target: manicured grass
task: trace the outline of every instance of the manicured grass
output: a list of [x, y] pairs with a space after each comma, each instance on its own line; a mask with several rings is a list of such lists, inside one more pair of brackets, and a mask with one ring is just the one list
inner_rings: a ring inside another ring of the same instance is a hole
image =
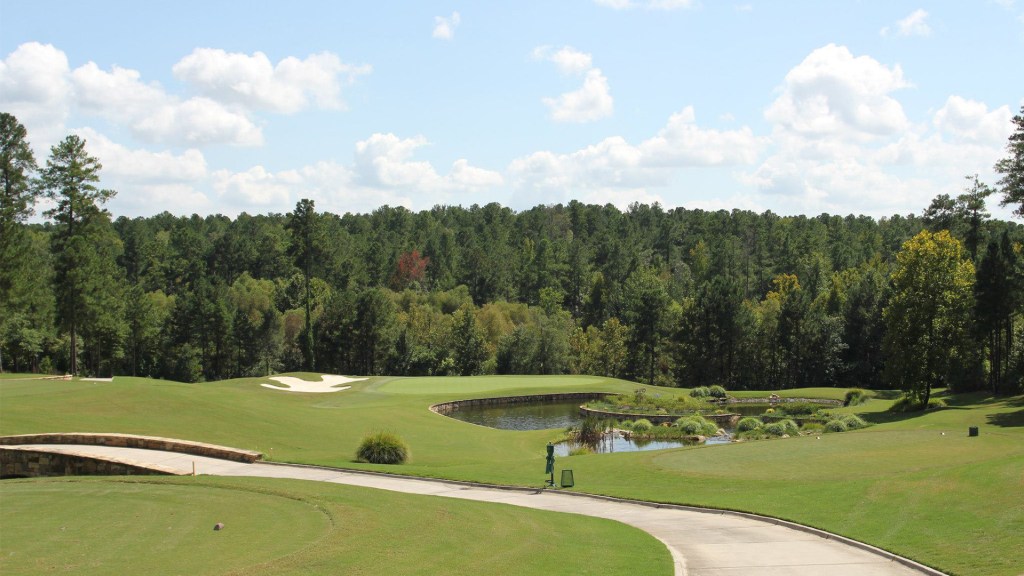
[[573, 388], [580, 388], [589, 391], [591, 386], [604, 384], [608, 379], [599, 377], [577, 376], [559, 376], [549, 377], [527, 376], [483, 376], [470, 378], [428, 377], [391, 379], [380, 386], [378, 390], [391, 394], [407, 394], [470, 395], [467, 397], [482, 397], [500, 392], [503, 396], [509, 389], [517, 389], [523, 391], [532, 390], [528, 393], [543, 393], [554, 385], [569, 391]]
[[[37, 574], [240, 574], [269, 576], [307, 574], [542, 574], [579, 573], [602, 574], [671, 574], [670, 554], [659, 541], [639, 530], [616, 522], [501, 505], [413, 495], [306, 481], [245, 478], [133, 478], [21, 479], [0, 483], [0, 515], [4, 528], [0, 549], [0, 573], [10, 576]], [[212, 530], [217, 521], [225, 524], [222, 531]]]
[[[0, 484], [0, 508], [4, 532], [0, 562], [0, 574], [123, 574], [143, 572], [150, 574], [208, 574], [229, 572], [290, 555], [323, 538], [334, 520], [311, 503], [284, 495], [226, 487], [203, 481], [185, 483], [116, 481], [91, 479], [6, 481]], [[224, 522], [226, 530], [215, 532], [213, 528], [216, 522]]]
[[[860, 406], [837, 409], [838, 413], [857, 413], [874, 425], [862, 431], [807, 437], [652, 452], [587, 455], [559, 458], [556, 468], [574, 470], [577, 490], [642, 499], [752, 511], [793, 520], [850, 536], [910, 557], [950, 573], [989, 576], [1018, 576], [1024, 563], [1024, 397], [994, 399], [978, 394], [945, 398], [951, 407], [923, 414], [889, 414], [884, 411], [892, 400], [873, 399]], [[562, 431], [502, 431], [466, 424], [428, 411], [429, 404], [459, 398], [578, 391], [633, 392], [639, 385], [630, 382], [588, 377], [486, 377], [478, 378], [377, 378], [354, 383], [351, 390], [329, 394], [298, 394], [262, 389], [257, 378], [193, 385], [118, 377], [113, 383], [45, 382], [0, 382], [0, 434], [54, 431], [102, 431], [165, 435], [260, 450], [276, 459], [496, 483], [540, 486], [544, 478], [544, 444]], [[408, 442], [413, 458], [402, 467], [353, 463], [359, 439], [375, 430], [391, 430]], [[846, 389], [784, 390], [786, 396], [843, 398]], [[676, 395], [687, 391], [648, 387], [648, 394]], [[980, 437], [967, 438], [967, 426], [980, 426]]]

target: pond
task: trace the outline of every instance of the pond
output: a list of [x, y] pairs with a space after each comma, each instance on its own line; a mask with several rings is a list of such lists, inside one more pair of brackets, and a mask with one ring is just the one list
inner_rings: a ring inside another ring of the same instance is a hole
[[[583, 420], [579, 412], [580, 400], [565, 401], [547, 402], [542, 401], [501, 405], [479, 406], [464, 406], [450, 412], [447, 416], [466, 422], [498, 429], [517, 430], [564, 429], [578, 424]], [[624, 438], [619, 435], [607, 435], [601, 442], [591, 447], [595, 452], [604, 453], [656, 450], [679, 447], [693, 444], [681, 440], [663, 441]], [[571, 448], [569, 444], [563, 443], [555, 446], [555, 455], [566, 456]], [[707, 444], [730, 442], [728, 437], [708, 438]]]

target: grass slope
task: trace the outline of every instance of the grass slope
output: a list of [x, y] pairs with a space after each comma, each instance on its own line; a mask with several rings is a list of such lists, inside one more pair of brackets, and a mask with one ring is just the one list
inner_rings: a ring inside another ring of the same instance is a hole
[[[509, 574], [574, 573], [603, 574], [671, 574], [670, 554], [659, 541], [637, 529], [612, 521], [485, 503], [430, 497], [304, 481], [246, 478], [151, 478], [91, 478], [19, 480], [0, 482], [0, 516], [5, 527], [0, 545], [0, 573], [10, 576], [37, 574], [237, 574], [271, 576], [306, 574]], [[226, 525], [220, 532], [212, 529], [217, 521]]]
[[[1024, 397], [997, 399], [970, 395], [948, 398], [950, 408], [921, 415], [892, 415], [883, 411], [892, 401], [872, 400], [864, 405], [839, 410], [856, 413], [877, 424], [863, 431], [809, 437], [652, 452], [560, 457], [557, 469], [573, 468], [578, 490], [634, 498], [744, 510], [794, 520], [869, 542], [957, 575], [1017, 576], [1024, 560]], [[428, 411], [431, 403], [461, 398], [576, 391], [632, 392], [638, 384], [590, 377], [483, 377], [475, 378], [376, 378], [353, 384], [352, 390], [330, 394], [294, 394], [260, 388], [261, 378], [194, 385], [119, 377], [113, 383], [0, 381], [0, 434], [54, 431], [113, 431], [172, 436], [260, 450], [279, 460], [363, 468], [504, 484], [538, 485], [544, 480], [544, 446], [558, 431], [499, 431], [463, 423]], [[410, 463], [397, 468], [352, 462], [360, 437], [375, 430], [392, 430], [407, 440], [412, 454]], [[788, 395], [842, 398], [843, 389], [786, 391]], [[676, 395], [686, 391], [648, 387], [648, 394]], [[967, 426], [980, 426], [981, 436], [968, 439]]]

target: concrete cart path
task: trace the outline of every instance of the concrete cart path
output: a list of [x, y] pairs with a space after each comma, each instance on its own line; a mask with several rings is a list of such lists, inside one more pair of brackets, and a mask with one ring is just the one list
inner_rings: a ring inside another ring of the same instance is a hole
[[181, 472], [225, 476], [249, 476], [313, 480], [425, 495], [466, 499], [593, 516], [619, 521], [644, 530], [665, 544], [673, 556], [676, 576], [819, 576], [904, 576], [941, 573], [859, 543], [787, 523], [730, 513], [655, 506], [638, 502], [605, 499], [559, 491], [486, 487], [472, 484], [349, 471], [309, 466], [262, 463], [243, 463], [178, 453], [139, 449], [78, 445], [24, 445], [20, 448], [93, 456], [165, 467]]

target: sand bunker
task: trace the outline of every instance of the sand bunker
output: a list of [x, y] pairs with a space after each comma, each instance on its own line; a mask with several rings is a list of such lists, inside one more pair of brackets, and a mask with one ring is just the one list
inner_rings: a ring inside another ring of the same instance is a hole
[[284, 385], [284, 387], [271, 384], [260, 384], [264, 387], [276, 390], [291, 392], [316, 393], [325, 393], [341, 391], [351, 388], [351, 386], [339, 386], [346, 383], [366, 380], [366, 378], [350, 378], [345, 376], [333, 375], [321, 375], [321, 381], [306, 381], [298, 378], [285, 376], [273, 377], [269, 378]]

